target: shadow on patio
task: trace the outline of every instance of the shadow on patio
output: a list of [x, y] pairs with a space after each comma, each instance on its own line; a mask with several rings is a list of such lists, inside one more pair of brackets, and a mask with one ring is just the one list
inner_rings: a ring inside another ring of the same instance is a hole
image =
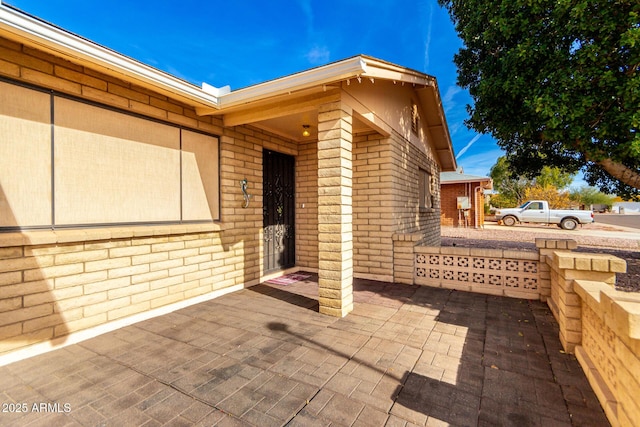
[[71, 405], [69, 413], [0, 414], [0, 425], [33, 422], [47, 424], [58, 422], [68, 425], [143, 425], [288, 425], [292, 426], [365, 425], [514, 425], [609, 425], [575, 358], [561, 352], [557, 328], [546, 306], [542, 303], [423, 287], [356, 280], [354, 286], [355, 311], [341, 320], [318, 314], [316, 276], [309, 279], [285, 287], [263, 284], [149, 320], [47, 354], [0, 368], [0, 388], [4, 393], [3, 402], [51, 402]]

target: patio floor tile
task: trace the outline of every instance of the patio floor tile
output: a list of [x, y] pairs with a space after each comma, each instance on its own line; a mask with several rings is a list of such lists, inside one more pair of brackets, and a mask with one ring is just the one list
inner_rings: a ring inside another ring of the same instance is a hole
[[0, 399], [4, 402], [69, 404], [71, 411], [0, 414], [0, 425], [92, 426], [96, 425], [151, 426], [412, 426], [609, 425], [575, 357], [560, 351], [557, 325], [544, 303], [358, 279], [354, 284], [354, 311], [342, 320], [318, 314], [316, 275], [307, 280], [286, 286], [263, 284], [117, 330], [86, 341], [0, 368]]

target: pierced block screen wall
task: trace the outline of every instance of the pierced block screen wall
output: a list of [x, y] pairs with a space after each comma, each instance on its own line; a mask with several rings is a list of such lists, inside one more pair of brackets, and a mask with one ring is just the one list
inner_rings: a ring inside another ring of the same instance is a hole
[[51, 223], [51, 149], [50, 94], [0, 81], [0, 227], [35, 226], [45, 226]]

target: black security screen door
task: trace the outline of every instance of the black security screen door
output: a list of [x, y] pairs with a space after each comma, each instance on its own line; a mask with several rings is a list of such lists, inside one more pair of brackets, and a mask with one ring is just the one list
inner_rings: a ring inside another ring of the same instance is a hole
[[263, 149], [263, 198], [264, 202], [263, 213], [264, 239], [264, 267], [266, 272], [295, 266], [295, 200], [294, 157], [287, 155]]

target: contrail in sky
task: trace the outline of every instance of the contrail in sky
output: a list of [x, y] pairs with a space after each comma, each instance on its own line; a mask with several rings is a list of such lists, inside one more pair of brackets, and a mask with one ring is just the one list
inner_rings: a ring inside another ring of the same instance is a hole
[[456, 159], [457, 160], [483, 135], [481, 134], [476, 134], [467, 145], [457, 154]]
[[430, 63], [429, 51], [431, 42], [432, 23], [433, 19], [433, 4], [430, 4], [428, 19], [427, 27], [427, 31], [425, 43], [424, 58], [424, 72], [427, 74]]

